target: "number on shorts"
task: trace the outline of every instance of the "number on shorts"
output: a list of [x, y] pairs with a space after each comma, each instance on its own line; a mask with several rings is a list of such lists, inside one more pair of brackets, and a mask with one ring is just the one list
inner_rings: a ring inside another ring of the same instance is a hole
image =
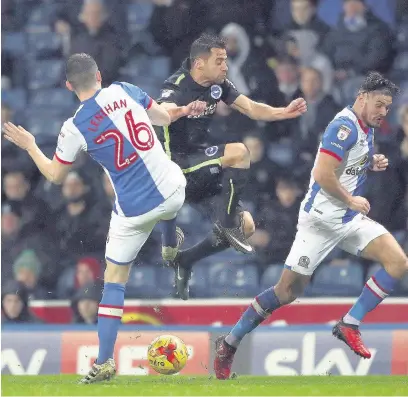
[[[148, 124], [143, 122], [135, 123], [131, 109], [125, 115], [126, 124], [132, 144], [136, 149], [143, 151], [150, 150], [154, 144], [154, 136]], [[111, 129], [104, 132], [94, 139], [95, 144], [102, 144], [108, 139], [113, 139], [115, 142], [115, 166], [117, 170], [123, 170], [136, 161], [139, 157], [136, 151], [132, 153], [128, 156], [124, 158], [124, 137], [120, 131], [115, 129]], [[147, 140], [141, 140], [139, 136], [143, 133], [147, 136]]]

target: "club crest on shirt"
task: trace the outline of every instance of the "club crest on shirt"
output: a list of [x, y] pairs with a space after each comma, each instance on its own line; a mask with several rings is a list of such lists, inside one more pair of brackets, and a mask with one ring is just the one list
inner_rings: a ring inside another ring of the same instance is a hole
[[343, 141], [347, 139], [351, 132], [351, 128], [348, 127], [344, 125], [341, 125], [338, 131], [337, 136], [338, 139]]
[[219, 99], [222, 95], [222, 90], [221, 86], [217, 85], [212, 85], [211, 88], [211, 97], [215, 99]]
[[215, 155], [218, 151], [218, 146], [214, 146], [210, 147], [205, 150], [205, 154], [210, 157]]

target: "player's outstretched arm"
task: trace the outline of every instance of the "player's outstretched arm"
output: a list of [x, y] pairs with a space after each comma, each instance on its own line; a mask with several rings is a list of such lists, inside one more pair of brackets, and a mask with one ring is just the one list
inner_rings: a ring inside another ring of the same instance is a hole
[[198, 116], [202, 114], [205, 110], [206, 106], [206, 102], [197, 100], [192, 102], [185, 106], [178, 106], [174, 103], [170, 103], [164, 102], [159, 107], [166, 109], [171, 119], [171, 123], [177, 120], [182, 117], [191, 116]]
[[35, 141], [35, 137], [30, 132], [26, 131], [23, 127], [14, 125], [15, 124], [9, 122], [4, 124], [4, 137], [8, 140], [27, 152], [33, 160], [40, 171], [50, 182], [57, 184], [61, 184], [69, 171], [71, 164], [64, 164], [55, 159], [51, 160], [43, 154], [43, 153], [38, 147]]
[[303, 98], [299, 98], [293, 101], [286, 107], [277, 108], [261, 103], [254, 101], [242, 94], [236, 98], [231, 107], [254, 120], [265, 121], [276, 121], [295, 118], [299, 117], [307, 111], [307, 106], [306, 102]]

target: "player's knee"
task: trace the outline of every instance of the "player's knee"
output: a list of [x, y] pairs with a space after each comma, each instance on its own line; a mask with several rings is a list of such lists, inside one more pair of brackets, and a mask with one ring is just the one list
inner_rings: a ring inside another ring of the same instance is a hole
[[235, 143], [231, 144], [227, 144], [226, 151], [224, 155], [223, 164], [229, 167], [235, 167], [239, 166], [243, 168], [248, 168], [250, 164], [250, 153], [247, 147], [242, 143]]
[[243, 212], [244, 232], [244, 233], [247, 238], [251, 237], [255, 232], [255, 224], [251, 214], [249, 212], [245, 211]]
[[126, 284], [128, 280], [129, 276], [130, 269], [130, 265], [117, 265], [107, 261], [107, 266], [104, 273], [104, 280], [106, 284], [106, 282], [113, 283]]

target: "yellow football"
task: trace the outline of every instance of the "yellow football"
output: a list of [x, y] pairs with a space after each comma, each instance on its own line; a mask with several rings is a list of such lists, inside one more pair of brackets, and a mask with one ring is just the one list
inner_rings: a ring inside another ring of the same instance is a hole
[[160, 374], [169, 375], [175, 374], [181, 371], [187, 363], [188, 353], [185, 343], [178, 337], [171, 335], [163, 335], [154, 339], [148, 347], [148, 359], [150, 367]]

